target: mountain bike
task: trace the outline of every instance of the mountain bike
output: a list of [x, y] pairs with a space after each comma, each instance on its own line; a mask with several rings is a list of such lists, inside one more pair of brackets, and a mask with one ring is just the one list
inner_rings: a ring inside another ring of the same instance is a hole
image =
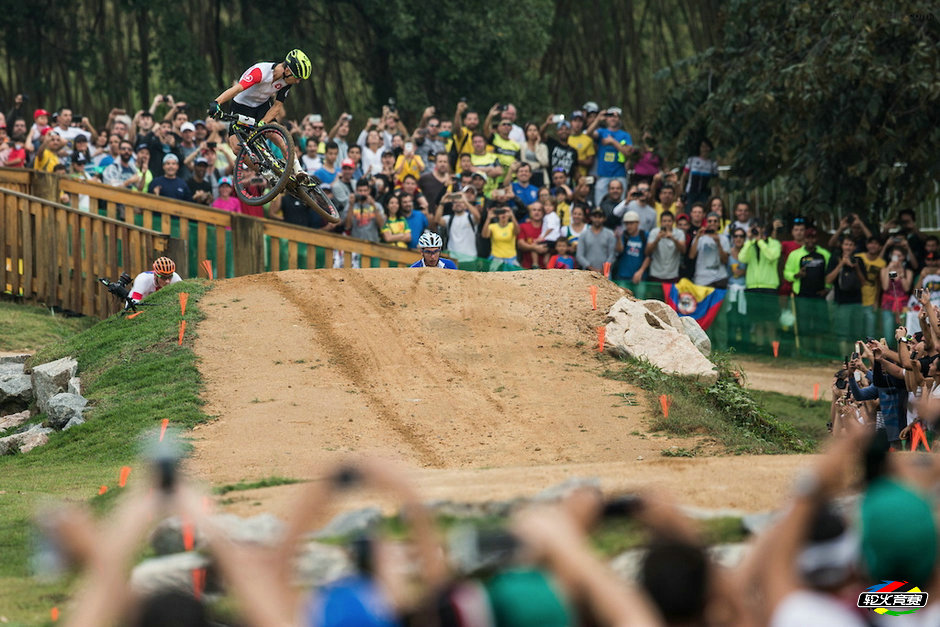
[[263, 205], [284, 191], [298, 198], [329, 222], [336, 223], [340, 221], [339, 212], [321, 188], [321, 181], [314, 176], [304, 173], [294, 174], [294, 164], [297, 153], [292, 136], [284, 127], [277, 123], [268, 123], [256, 128], [254, 119], [245, 115], [224, 113], [218, 116], [219, 120], [232, 123], [231, 131], [238, 140], [241, 147], [236, 158], [233, 185], [237, 197], [249, 205]]

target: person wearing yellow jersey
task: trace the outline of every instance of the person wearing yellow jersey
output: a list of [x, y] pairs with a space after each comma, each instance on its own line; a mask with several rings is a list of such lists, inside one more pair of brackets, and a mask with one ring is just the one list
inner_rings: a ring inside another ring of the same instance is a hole
[[470, 170], [474, 174], [481, 174], [485, 175], [486, 184], [483, 190], [487, 197], [498, 186], [497, 177], [503, 176], [503, 168], [495, 154], [487, 151], [487, 146], [485, 138], [482, 134], [475, 134], [472, 139], [473, 152], [470, 154], [471, 166]]
[[497, 176], [497, 184], [501, 183], [505, 174], [514, 163], [520, 160], [520, 145], [509, 137], [512, 127], [512, 121], [506, 118], [500, 119], [494, 133], [492, 125], [493, 118], [500, 114], [500, 105], [496, 104], [491, 108], [484, 122], [484, 134], [492, 150], [503, 169], [503, 173]]
[[473, 150], [472, 141], [473, 135], [478, 132], [479, 122], [479, 115], [477, 112], [468, 110], [468, 106], [466, 101], [462, 100], [457, 106], [453, 123], [452, 139], [453, 145], [457, 155], [456, 172], [461, 173], [459, 159], [461, 154], [472, 154]]
[[502, 262], [511, 265], [518, 266], [516, 241], [519, 230], [519, 226], [514, 213], [510, 208], [492, 206], [488, 209], [486, 219], [481, 232], [482, 237], [491, 240], [491, 254], [489, 259]]
[[415, 148], [413, 142], [405, 142], [402, 154], [397, 157], [394, 168], [396, 182], [400, 185], [405, 180], [406, 176], [411, 175], [417, 180], [421, 175], [426, 167], [421, 157], [415, 154]]
[[654, 204], [657, 216], [657, 226], [660, 226], [660, 216], [666, 211], [673, 213], [675, 213], [677, 209], [675, 206], [676, 195], [675, 186], [669, 183], [665, 183], [661, 188], [659, 196], [660, 200]]
[[577, 151], [577, 158], [576, 177], [584, 176], [588, 175], [595, 158], [596, 150], [593, 138], [584, 133], [585, 124], [583, 111], [579, 110], [575, 110], [571, 115], [571, 134], [568, 139], [568, 144]]
[[873, 235], [866, 240], [866, 251], [862, 253], [856, 253], [855, 257], [859, 259], [865, 280], [861, 287], [863, 323], [863, 336], [875, 336], [877, 323], [880, 298], [879, 294], [881, 269], [886, 267], [887, 261], [881, 256], [882, 250], [882, 245], [878, 237]]
[[37, 156], [34, 162], [34, 169], [46, 172], [52, 172], [59, 161], [57, 154], [66, 143], [59, 133], [51, 127], [46, 127], [42, 133], [42, 140], [36, 153]]

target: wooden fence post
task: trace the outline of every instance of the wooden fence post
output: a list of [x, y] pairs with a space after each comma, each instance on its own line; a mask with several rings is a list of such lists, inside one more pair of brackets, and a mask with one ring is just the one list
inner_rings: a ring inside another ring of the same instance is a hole
[[265, 272], [264, 261], [264, 227], [261, 221], [251, 217], [238, 214], [232, 214], [232, 243], [234, 275], [240, 276]]
[[32, 175], [30, 195], [41, 198], [45, 200], [57, 203], [59, 202], [59, 176], [54, 174], [38, 171], [34, 171]]
[[189, 262], [188, 243], [187, 239], [177, 238], [168, 238], [165, 254], [176, 262], [176, 271], [182, 279], [190, 278], [189, 267]]

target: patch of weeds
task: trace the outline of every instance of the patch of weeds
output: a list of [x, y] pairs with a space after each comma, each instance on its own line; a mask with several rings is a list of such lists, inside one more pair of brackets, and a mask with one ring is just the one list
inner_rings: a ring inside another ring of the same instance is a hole
[[499, 386], [492, 391], [495, 393], [499, 393], [504, 391], [505, 389], [505, 387], [503, 386]]
[[222, 495], [237, 491], [242, 491], [300, 483], [303, 480], [276, 476], [272, 476], [263, 479], [251, 482], [243, 481], [233, 484], [229, 484], [213, 488], [213, 494]]
[[294, 360], [293, 363], [298, 364], [302, 364], [307, 363], [307, 360], [305, 359], [296, 359], [298, 360]]
[[663, 449], [660, 453], [661, 456], [668, 457], [682, 457], [689, 458], [696, 457], [698, 453], [698, 449], [693, 449], [678, 447], [671, 447], [668, 449]]

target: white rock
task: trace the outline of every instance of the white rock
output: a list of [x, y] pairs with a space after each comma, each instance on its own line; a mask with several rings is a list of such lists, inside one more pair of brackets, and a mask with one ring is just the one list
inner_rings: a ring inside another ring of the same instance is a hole
[[78, 377], [73, 377], [69, 379], [67, 392], [71, 394], [81, 395], [81, 379]]
[[683, 325], [678, 314], [668, 305], [664, 301], [650, 300], [639, 301], [653, 314], [662, 321], [678, 331], [684, 332]]
[[27, 409], [33, 398], [33, 392], [31, 380], [29, 375], [21, 374], [0, 374], [0, 411], [17, 412]]
[[698, 379], [707, 386], [717, 381], [718, 374], [713, 365], [692, 343], [688, 336], [662, 321], [648, 310], [642, 303], [625, 298], [621, 298], [612, 306], [608, 316], [611, 320], [606, 326], [606, 343], [616, 351], [633, 357], [646, 359], [653, 365], [665, 372]]
[[62, 429], [72, 420], [76, 418], [84, 423], [83, 413], [87, 405], [88, 400], [78, 395], [63, 392], [55, 395], [48, 400], [46, 406], [46, 411], [49, 424], [56, 429]]
[[66, 391], [70, 379], [76, 376], [78, 364], [72, 357], [67, 357], [34, 367], [32, 371], [32, 378], [33, 392], [40, 412], [46, 412], [48, 401], [55, 395]]
[[1, 418], [0, 419], [0, 432], [19, 426], [30, 419], [30, 413], [27, 409], [18, 413], [10, 414]]
[[683, 326], [683, 330], [688, 336], [694, 345], [705, 357], [709, 357], [712, 348], [710, 339], [697, 321], [693, 318], [689, 316], [683, 316], [679, 318]]

